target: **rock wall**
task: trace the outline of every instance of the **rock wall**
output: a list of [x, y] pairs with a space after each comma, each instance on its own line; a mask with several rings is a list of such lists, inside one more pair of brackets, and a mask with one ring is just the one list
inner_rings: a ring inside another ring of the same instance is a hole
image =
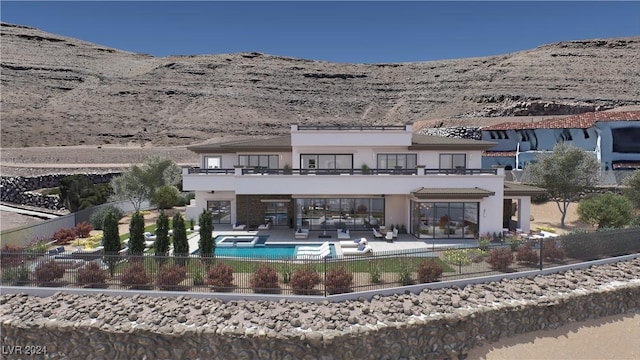
[[419, 134], [426, 135], [437, 136], [450, 137], [470, 139], [481, 140], [481, 129], [478, 127], [464, 127], [460, 126], [458, 127], [451, 127], [429, 128], [421, 129]]
[[[14, 204], [53, 210], [59, 210], [63, 208], [59, 196], [51, 195], [43, 195], [32, 190], [55, 188], [59, 187], [63, 178], [70, 175], [66, 174], [51, 174], [31, 177], [13, 176], [2, 176], [0, 179], [0, 201]], [[83, 175], [95, 184], [108, 182], [115, 176], [120, 173], [87, 173]]]
[[427, 289], [417, 294], [409, 293], [387, 296], [374, 295], [371, 299], [362, 298], [332, 303], [327, 300], [318, 303], [294, 302], [283, 299], [271, 301], [234, 300], [226, 302], [211, 298], [124, 296], [57, 294], [43, 298], [21, 294], [2, 295], [0, 299], [2, 342], [3, 350], [13, 346], [45, 346], [50, 358], [92, 358], [96, 359], [137, 358], [169, 359], [186, 358], [231, 359], [381, 359], [419, 358], [423, 359], [464, 358], [469, 349], [483, 342], [532, 331], [557, 328], [571, 322], [626, 313], [640, 313], [640, 257], [627, 261], [560, 273], [449, 288]]

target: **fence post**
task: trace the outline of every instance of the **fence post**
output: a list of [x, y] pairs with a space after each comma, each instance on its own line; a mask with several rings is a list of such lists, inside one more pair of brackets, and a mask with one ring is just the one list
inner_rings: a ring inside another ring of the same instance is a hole
[[324, 274], [324, 297], [327, 297], [327, 286], [326, 282], [327, 278], [327, 259], [325, 256], [323, 260], [324, 268], [323, 272]]
[[540, 238], [539, 241], [540, 241], [539, 252], [540, 250], [539, 259], [539, 270], [542, 271], [543, 269], [543, 252], [544, 242], [544, 238]]

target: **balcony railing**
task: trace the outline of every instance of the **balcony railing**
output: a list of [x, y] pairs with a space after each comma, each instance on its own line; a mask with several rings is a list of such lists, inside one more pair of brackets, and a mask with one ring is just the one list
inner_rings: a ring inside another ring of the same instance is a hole
[[[465, 168], [455, 169], [429, 169], [421, 168], [411, 169], [407, 168], [389, 169], [283, 169], [261, 168], [241, 168], [241, 175], [480, 175], [484, 174], [493, 175], [497, 175], [497, 169], [469, 169]], [[235, 174], [236, 169], [214, 169], [188, 168], [188, 174], [204, 174], [231, 175]]]

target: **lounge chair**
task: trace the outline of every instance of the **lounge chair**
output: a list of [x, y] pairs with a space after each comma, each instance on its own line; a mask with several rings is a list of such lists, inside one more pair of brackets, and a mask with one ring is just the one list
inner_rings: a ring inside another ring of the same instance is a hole
[[397, 238], [399, 231], [397, 228], [394, 228], [393, 231], [393, 238]]
[[245, 230], [246, 226], [245, 224], [235, 223], [233, 226], [233, 230], [238, 230], [240, 231]]
[[356, 248], [360, 245], [367, 245], [368, 242], [367, 242], [366, 238], [359, 238], [361, 239], [357, 239], [345, 241], [340, 241], [339, 243], [342, 249], [343, 248]]
[[382, 239], [383, 237], [383, 236], [379, 231], [374, 228], [372, 228], [373, 234], [374, 234], [374, 238], [377, 238]]
[[340, 240], [346, 240], [350, 239], [350, 234], [348, 229], [338, 229], [337, 232], [337, 238]]
[[157, 239], [157, 235], [154, 234], [150, 232], [146, 232], [142, 235], [144, 235], [146, 241], [155, 241]]
[[317, 252], [297, 252], [296, 257], [298, 259], [305, 260], [322, 259], [327, 257], [330, 256], [331, 252], [329, 247], [327, 247]]
[[393, 240], [393, 233], [392, 231], [388, 231], [385, 236], [385, 240], [388, 242], [392, 242]]
[[361, 245], [357, 248], [347, 248], [342, 250], [344, 256], [358, 256], [372, 253], [372, 248], [368, 245]]
[[309, 231], [308, 229], [304, 229], [298, 228], [296, 232], [295, 233], [295, 239], [307, 239], [309, 235]]
[[270, 222], [267, 222], [258, 226], [258, 230], [269, 230], [270, 228]]

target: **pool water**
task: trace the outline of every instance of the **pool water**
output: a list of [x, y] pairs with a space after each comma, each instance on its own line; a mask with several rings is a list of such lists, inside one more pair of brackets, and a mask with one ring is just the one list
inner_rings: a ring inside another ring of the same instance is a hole
[[[269, 236], [260, 236], [254, 247], [246, 247], [242, 246], [236, 247], [215, 247], [215, 256], [243, 257], [260, 258], [294, 258], [296, 254], [296, 246], [317, 246], [308, 243], [264, 244]], [[336, 252], [334, 246], [330, 245], [331, 257], [335, 257]], [[227, 236], [219, 236], [214, 239], [217, 243]], [[198, 249], [191, 254], [199, 254], [199, 249]]]

